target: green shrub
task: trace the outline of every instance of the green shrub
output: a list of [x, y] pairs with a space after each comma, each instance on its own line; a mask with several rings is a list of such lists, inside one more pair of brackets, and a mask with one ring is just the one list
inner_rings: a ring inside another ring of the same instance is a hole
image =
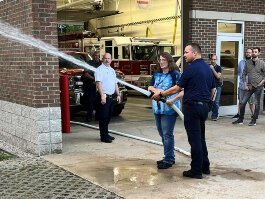
[[14, 156], [10, 154], [5, 152], [6, 151], [0, 150], [0, 161], [1, 161], [10, 159]]

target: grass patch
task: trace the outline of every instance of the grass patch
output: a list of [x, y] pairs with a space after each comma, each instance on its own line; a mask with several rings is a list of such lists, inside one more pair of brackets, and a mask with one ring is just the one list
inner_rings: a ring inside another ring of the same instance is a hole
[[0, 149], [0, 161], [7, 160], [13, 158], [13, 155], [6, 152]]

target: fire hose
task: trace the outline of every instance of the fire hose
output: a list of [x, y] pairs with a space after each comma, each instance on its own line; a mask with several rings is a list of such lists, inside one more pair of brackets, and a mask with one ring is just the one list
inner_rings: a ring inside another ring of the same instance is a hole
[[[144, 94], [149, 97], [152, 97], [154, 93], [143, 89], [139, 87], [133, 85], [123, 81], [119, 79], [117, 79], [118, 81], [119, 82], [124, 85], [129, 87], [140, 92], [140, 93]], [[178, 107], [174, 104], [170, 105], [169, 106], [175, 111], [176, 111], [181, 119], [184, 120], [184, 116], [183, 114]], [[163, 101], [161, 102], [166, 103], [166, 97], [161, 98], [161, 96], [159, 100], [159, 101]]]
[[[175, 111], [176, 111], [181, 119], [184, 120], [184, 116], [182, 112], [180, 110], [175, 104], [170, 104], [172, 105], [168, 105]], [[166, 97], [160, 97], [158, 101], [160, 101], [164, 103], [166, 103], [167, 100]]]

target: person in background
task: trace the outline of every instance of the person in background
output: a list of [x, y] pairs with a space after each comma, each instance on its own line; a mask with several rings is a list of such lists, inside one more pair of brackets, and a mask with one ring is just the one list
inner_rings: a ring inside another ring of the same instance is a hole
[[[245, 83], [243, 80], [242, 75], [245, 67], [246, 61], [251, 59], [252, 55], [252, 50], [251, 48], [247, 48], [245, 52], [245, 59], [244, 59], [239, 62], [238, 71], [239, 86], [238, 89], [238, 98], [239, 102], [238, 109], [238, 113], [231, 118], [234, 119], [238, 119], [239, 117], [240, 109], [240, 105], [241, 107], [244, 96], [248, 93], [247, 92], [245, 89]], [[253, 117], [255, 109], [255, 98], [253, 94], [252, 94], [251, 98], [248, 101], [249, 107], [251, 111]], [[247, 78], [246, 76], [246, 81], [248, 81]]]
[[217, 121], [219, 117], [219, 105], [221, 96], [222, 86], [222, 70], [220, 66], [216, 64], [217, 58], [217, 57], [214, 53], [211, 57], [211, 62], [210, 67], [214, 75], [216, 88], [216, 92], [215, 99], [213, 103], [211, 119], [214, 121]]
[[[157, 161], [157, 169], [166, 169], [172, 167], [173, 164], [175, 164], [174, 143], [174, 127], [176, 122], [177, 114], [169, 105], [174, 104], [180, 109], [180, 99], [183, 95], [182, 91], [179, 95], [175, 94], [167, 98], [168, 104], [158, 101], [152, 100], [152, 107], [156, 124], [156, 126], [160, 136], [161, 136], [164, 149], [164, 156], [162, 160]], [[181, 76], [179, 70], [176, 66], [172, 57], [169, 53], [164, 52], [159, 55], [159, 66], [157, 71], [153, 74], [151, 83], [147, 90], [152, 92], [156, 89], [162, 90], [166, 90], [175, 85]]]
[[201, 47], [196, 43], [190, 43], [186, 45], [184, 52], [184, 57], [186, 62], [190, 64], [186, 67], [177, 84], [167, 90], [163, 91], [159, 90], [160, 89], [153, 90], [154, 94], [153, 99], [157, 100], [164, 96], [169, 96], [175, 93], [181, 92], [184, 88], [183, 106], [184, 120], [184, 125], [187, 132], [188, 140], [191, 147], [191, 169], [183, 172], [183, 176], [186, 177], [200, 179], [202, 178], [202, 174], [210, 174], [210, 163], [208, 157], [208, 152], [205, 137], [205, 122], [208, 116], [210, 98], [211, 100], [214, 95], [215, 91], [215, 82], [213, 73], [208, 64], [207, 65], [201, 56]]
[[[242, 76], [242, 78], [245, 83], [245, 87], [246, 93], [244, 97], [243, 98], [242, 103], [240, 106], [240, 113], [239, 118], [235, 121], [231, 123], [234, 124], [243, 124], [245, 109], [246, 104], [251, 97], [254, 92], [255, 98], [255, 111], [251, 121], [248, 125], [250, 126], [254, 126], [256, 125], [256, 121], [258, 117], [260, 109], [260, 99], [262, 91], [264, 87], [265, 77], [265, 62], [259, 59], [260, 52], [260, 48], [255, 46], [252, 50], [252, 59], [247, 60], [246, 63]], [[248, 78], [248, 81], [245, 80]]]
[[92, 60], [90, 60], [89, 59], [88, 64], [96, 68], [101, 65], [102, 61], [101, 63], [100, 57], [100, 53], [98, 51], [94, 51], [92, 55]]
[[114, 137], [109, 135], [108, 128], [109, 123], [112, 115], [112, 107], [113, 99], [116, 94], [118, 103], [120, 103], [121, 98], [120, 97], [119, 89], [117, 83], [116, 74], [114, 70], [110, 65], [112, 60], [111, 58], [111, 54], [107, 53], [103, 56], [102, 64], [96, 69], [95, 74], [95, 78], [96, 84], [98, 91], [97, 100], [96, 98], [98, 115], [99, 122], [99, 126], [101, 142], [110, 143], [115, 139]]
[[[86, 108], [87, 113], [86, 115], [86, 119], [84, 119], [88, 122], [92, 121], [92, 117], [94, 108], [94, 105], [96, 97], [96, 85], [94, 76], [94, 72], [89, 70], [85, 69], [83, 74], [81, 77], [81, 79], [83, 83], [84, 100]], [[92, 56], [92, 60], [89, 60], [88, 63], [89, 65], [94, 67], [96, 68], [101, 65], [100, 56], [99, 57], [99, 52], [95, 51]]]

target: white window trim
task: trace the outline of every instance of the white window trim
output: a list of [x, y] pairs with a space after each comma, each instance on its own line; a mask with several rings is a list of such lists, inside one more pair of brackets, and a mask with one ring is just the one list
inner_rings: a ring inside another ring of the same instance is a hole
[[[216, 33], [217, 31], [217, 36], [239, 36], [244, 38], [245, 23], [242, 21], [231, 21], [221, 20], [217, 20], [217, 25], [216, 29], [217, 27]], [[221, 23], [226, 23], [235, 24], [239, 24], [243, 25], [241, 27], [242, 29], [241, 33], [219, 33], [218, 30], [218, 24]]]
[[265, 15], [259, 14], [240, 13], [228, 12], [207, 11], [199, 10], [190, 10], [189, 14], [190, 16], [190, 18], [205, 19], [210, 19], [223, 20], [248, 21], [261, 22], [265, 22]]

